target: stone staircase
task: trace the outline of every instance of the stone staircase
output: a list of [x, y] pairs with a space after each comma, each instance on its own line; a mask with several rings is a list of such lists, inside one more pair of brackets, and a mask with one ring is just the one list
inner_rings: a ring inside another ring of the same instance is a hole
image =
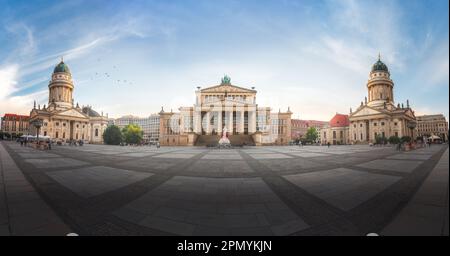
[[[213, 147], [217, 146], [220, 139], [220, 135], [199, 135], [197, 139], [195, 145], [196, 146], [204, 146]], [[250, 146], [254, 146], [255, 144], [251, 135], [229, 135], [229, 139], [232, 146], [241, 146], [245, 145]]]
[[195, 146], [208, 146], [212, 147], [213, 146], [217, 146], [220, 139], [220, 136], [218, 135], [199, 135], [196, 141]]
[[230, 141], [232, 146], [244, 146], [242, 145], [250, 146], [254, 146], [255, 144], [251, 135], [230, 135], [229, 138]]

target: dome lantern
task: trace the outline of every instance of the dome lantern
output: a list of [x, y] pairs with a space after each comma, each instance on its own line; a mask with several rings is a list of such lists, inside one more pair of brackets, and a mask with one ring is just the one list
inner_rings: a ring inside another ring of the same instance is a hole
[[61, 56], [61, 60], [60, 62], [54, 69], [53, 73], [57, 73], [61, 72], [70, 73], [69, 67], [65, 64], [62, 57]]
[[373, 64], [372, 69], [371, 71], [373, 72], [380, 71], [389, 72], [388, 67], [381, 61], [381, 57], [379, 53], [377, 62]]

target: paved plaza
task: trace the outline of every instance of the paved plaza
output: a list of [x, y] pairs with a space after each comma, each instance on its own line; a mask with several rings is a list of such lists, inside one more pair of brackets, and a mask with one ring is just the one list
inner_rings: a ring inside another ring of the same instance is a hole
[[[309, 146], [247, 147], [231, 149], [215, 149], [199, 147], [131, 147], [96, 145], [85, 145], [81, 147], [54, 146], [51, 151], [40, 151], [12, 142], [1, 142], [0, 217], [0, 235], [46, 234], [61, 235], [72, 232], [82, 235], [363, 235], [373, 232], [390, 235], [405, 234], [405, 226], [426, 225], [429, 217], [433, 220], [433, 230], [425, 234], [448, 234], [448, 146], [439, 145], [407, 152], [400, 152], [391, 147], [370, 147], [366, 145], [340, 146]], [[432, 187], [433, 194], [423, 192], [426, 186]], [[435, 185], [427, 185], [431, 178]], [[417, 220], [411, 222], [412, 213]]]

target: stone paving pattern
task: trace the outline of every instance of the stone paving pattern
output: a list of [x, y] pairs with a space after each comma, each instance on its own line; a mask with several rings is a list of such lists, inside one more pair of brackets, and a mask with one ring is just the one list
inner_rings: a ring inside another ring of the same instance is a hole
[[[7, 217], [13, 211], [11, 198], [37, 200], [41, 203], [33, 203], [28, 207], [46, 208], [57, 213], [51, 220], [64, 228], [53, 228], [63, 235], [68, 229], [83, 235], [364, 235], [370, 232], [380, 232], [396, 218], [402, 218], [400, 213], [428, 177], [443, 154], [448, 154], [446, 145], [438, 145], [409, 152], [398, 152], [392, 147], [370, 147], [366, 145], [340, 146], [318, 146], [248, 147], [233, 149], [212, 149], [192, 147], [130, 147], [95, 145], [85, 145], [81, 147], [56, 146], [50, 151], [41, 151], [21, 146], [13, 142], [1, 142], [5, 149], [3, 154], [10, 156], [18, 167], [15, 175], [19, 175], [26, 186], [20, 195], [9, 194], [10, 188], [5, 186], [5, 178], [12, 167], [3, 165], [0, 199], [0, 234], [22, 234], [29, 231], [11, 232], [11, 227], [14, 219]], [[447, 206], [448, 217], [448, 181], [447, 177], [447, 192], [436, 191]], [[395, 227], [389, 234], [395, 234]]]

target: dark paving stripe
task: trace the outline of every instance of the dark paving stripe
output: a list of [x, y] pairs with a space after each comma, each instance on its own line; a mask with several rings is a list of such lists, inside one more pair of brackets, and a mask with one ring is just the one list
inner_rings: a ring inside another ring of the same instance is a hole
[[374, 169], [357, 166], [347, 166], [349, 167], [344, 167], [357, 171], [367, 172], [369, 173], [385, 175], [401, 177], [406, 177], [410, 175], [410, 173], [401, 172], [395, 171], [378, 169]]
[[371, 199], [363, 203], [350, 211], [349, 215], [352, 221], [359, 229], [363, 233], [376, 232], [380, 232], [400, 211], [404, 207], [417, 191], [436, 165], [444, 153], [448, 146], [444, 146], [429, 159], [414, 169], [412, 173], [389, 187]]
[[[244, 152], [240, 151], [240, 153], [254, 171], [261, 173], [263, 180], [281, 200], [308, 224], [312, 226], [329, 222], [334, 219], [335, 219], [344, 214], [341, 210], [327, 203], [321, 199], [310, 194], [304, 190], [284, 179], [256, 160], [252, 159], [249, 155]], [[347, 226], [347, 228], [352, 229], [352, 227]]]

